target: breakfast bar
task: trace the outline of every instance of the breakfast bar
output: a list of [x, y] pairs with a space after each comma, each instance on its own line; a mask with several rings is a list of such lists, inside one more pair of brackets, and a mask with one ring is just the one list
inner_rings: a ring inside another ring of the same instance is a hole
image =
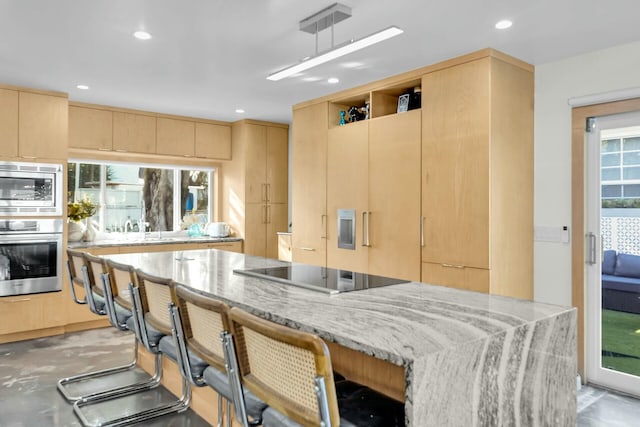
[[202, 295], [218, 299], [269, 320], [318, 335], [327, 343], [331, 352], [334, 370], [351, 379], [362, 382], [404, 403], [407, 426], [498, 426], [576, 425], [576, 309], [411, 282], [332, 295], [276, 281], [234, 273], [234, 270], [266, 268], [291, 265], [286, 262], [211, 249], [203, 250], [105, 255], [108, 259], [133, 266], [149, 274], [172, 279], [191, 288]]

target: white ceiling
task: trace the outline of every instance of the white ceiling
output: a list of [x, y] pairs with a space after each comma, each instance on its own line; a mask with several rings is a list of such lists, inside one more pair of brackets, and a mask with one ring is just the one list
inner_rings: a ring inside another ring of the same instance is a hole
[[[406, 32], [402, 35], [308, 71], [302, 75], [275, 82], [266, 80], [266, 76], [315, 52], [315, 36], [297, 30], [299, 21], [332, 4], [332, 0], [0, 0], [0, 83], [67, 92], [71, 100], [182, 115], [232, 121], [244, 118], [289, 122], [293, 104], [487, 47], [498, 49], [535, 65], [640, 39], [640, 1], [633, 0], [341, 0], [352, 8], [353, 16], [335, 26], [335, 43], [362, 37], [391, 25], [397, 25]], [[131, 35], [137, 29], [145, 29], [154, 36], [150, 41], [138, 41]], [[493, 25], [502, 18], [510, 19], [515, 23], [509, 30], [497, 31]], [[320, 51], [330, 48], [329, 30], [320, 33]], [[328, 77], [339, 77], [340, 83], [332, 85], [325, 82]], [[90, 85], [89, 92], [75, 88], [79, 83]], [[237, 107], [247, 111], [241, 115], [234, 112]], [[314, 83], [302, 78], [318, 78]]]

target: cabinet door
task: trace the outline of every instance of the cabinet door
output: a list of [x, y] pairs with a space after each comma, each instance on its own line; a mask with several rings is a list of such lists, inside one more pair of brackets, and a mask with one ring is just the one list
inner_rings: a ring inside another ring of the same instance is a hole
[[18, 157], [18, 112], [19, 98], [18, 91], [6, 89], [0, 89], [0, 155], [4, 157]]
[[287, 129], [278, 127], [267, 127], [267, 165], [266, 174], [267, 192], [266, 196], [269, 203], [287, 203], [288, 199], [288, 133]]
[[246, 162], [245, 167], [245, 199], [246, 203], [266, 203], [267, 199], [267, 183], [266, 179], [267, 159], [267, 126], [247, 124], [244, 127], [244, 137]]
[[489, 268], [489, 135], [490, 118], [489, 89], [489, 61], [483, 59], [438, 71], [425, 75], [422, 82], [422, 159], [422, 213], [425, 223], [425, 243], [422, 253], [422, 261], [485, 268]]
[[326, 264], [326, 244], [325, 240], [326, 226], [326, 173], [328, 118], [328, 103], [325, 102], [293, 110], [292, 149], [292, 229], [293, 261], [323, 266]]
[[428, 263], [422, 263], [422, 282], [432, 284], [485, 293], [489, 293], [490, 287], [490, 271], [487, 269], [482, 269], [467, 267], [456, 265]]
[[20, 92], [19, 99], [19, 156], [27, 158], [67, 159], [68, 133], [68, 98], [24, 92]]
[[[369, 174], [368, 163], [369, 121], [362, 121], [330, 129], [328, 134], [327, 161], [327, 214], [328, 218], [327, 243], [327, 267], [346, 269], [362, 272], [368, 272], [368, 248], [363, 245], [363, 212], [368, 211], [368, 178]], [[338, 209], [354, 209], [356, 216], [354, 225], [355, 229], [355, 249], [338, 248], [338, 230], [337, 213]]]
[[267, 210], [266, 215], [266, 249], [265, 256], [269, 258], [278, 259], [278, 232], [288, 231], [288, 205], [285, 203], [278, 203], [276, 204], [268, 204], [266, 207]]
[[24, 295], [5, 297], [0, 298], [0, 335], [61, 326], [65, 324], [66, 318], [62, 291], [51, 293]]
[[218, 125], [196, 122], [195, 127], [195, 153], [196, 157], [216, 159], [231, 160], [231, 126]]
[[188, 157], [193, 157], [195, 152], [195, 123], [190, 121], [164, 118], [157, 118], [157, 131], [156, 150], [157, 154], [185, 156]]
[[113, 149], [117, 151], [125, 151], [144, 153], [156, 153], [156, 117], [130, 113], [118, 112], [113, 112]]
[[421, 111], [410, 111], [405, 113], [370, 120], [369, 153], [369, 212], [368, 227], [370, 232], [369, 263], [369, 273], [416, 281], [420, 281], [420, 203], [421, 133]]
[[76, 106], [69, 106], [69, 147], [102, 150], [111, 150], [113, 138], [113, 114], [111, 111], [80, 107]]
[[247, 203], [245, 206], [245, 223], [244, 250], [245, 254], [266, 257], [266, 237], [267, 209], [267, 205], [262, 203]]

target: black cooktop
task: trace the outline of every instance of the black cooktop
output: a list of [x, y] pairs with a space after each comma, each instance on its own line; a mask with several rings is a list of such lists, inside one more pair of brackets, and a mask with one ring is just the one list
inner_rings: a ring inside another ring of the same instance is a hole
[[386, 286], [409, 282], [404, 280], [343, 270], [300, 264], [292, 264], [287, 266], [261, 268], [239, 269], [234, 270], [235, 273], [266, 279], [331, 294]]

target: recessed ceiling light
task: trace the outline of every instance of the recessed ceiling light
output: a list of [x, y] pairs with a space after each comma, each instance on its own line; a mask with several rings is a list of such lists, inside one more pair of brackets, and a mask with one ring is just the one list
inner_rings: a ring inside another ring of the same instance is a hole
[[236, 109], [235, 112], [239, 114], [245, 113], [245, 110], [243, 109]]
[[333, 77], [327, 80], [328, 83], [333, 84], [339, 83], [339, 79], [334, 77]]
[[133, 34], [137, 39], [144, 40], [148, 40], [152, 38], [151, 34], [145, 31], [137, 31]]
[[505, 29], [509, 28], [513, 25], [512, 21], [508, 20], [501, 20], [495, 24], [495, 28], [498, 29]]
[[78, 84], [76, 87], [78, 88], [76, 89], [84, 90], [88, 90], [90, 86], [82, 84]]

